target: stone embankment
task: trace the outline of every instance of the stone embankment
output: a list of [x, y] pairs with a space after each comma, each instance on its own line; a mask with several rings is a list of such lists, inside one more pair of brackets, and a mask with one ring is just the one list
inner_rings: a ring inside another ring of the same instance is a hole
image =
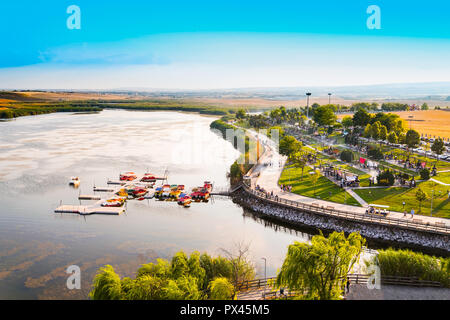
[[446, 255], [450, 255], [450, 240], [448, 236], [433, 234], [428, 234], [405, 229], [396, 228], [395, 226], [384, 226], [373, 224], [368, 224], [339, 219], [332, 217], [328, 217], [307, 212], [294, 208], [287, 207], [264, 201], [247, 192], [243, 188], [233, 193], [233, 201], [248, 209], [268, 218], [287, 223], [294, 226], [306, 226], [329, 231], [344, 231], [345, 233], [358, 232], [363, 236], [369, 239], [383, 241], [405, 244], [412, 247], [420, 247], [427, 248], [438, 251]]

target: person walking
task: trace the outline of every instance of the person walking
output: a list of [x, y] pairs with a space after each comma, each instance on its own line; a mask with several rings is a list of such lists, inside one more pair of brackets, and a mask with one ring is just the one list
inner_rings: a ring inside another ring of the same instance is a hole
[[411, 209], [411, 218], [414, 218], [414, 209]]
[[404, 211], [404, 217], [408, 216], [407, 215], [407, 211], [405, 209]]

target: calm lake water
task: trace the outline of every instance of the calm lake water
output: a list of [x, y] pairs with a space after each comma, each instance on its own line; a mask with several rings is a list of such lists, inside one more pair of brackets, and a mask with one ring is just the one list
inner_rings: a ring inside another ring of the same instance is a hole
[[[213, 181], [216, 186], [228, 186], [226, 174], [230, 165], [238, 156], [238, 152], [226, 141], [209, 130], [209, 125], [214, 118], [187, 113], [163, 112], [104, 111], [91, 114], [56, 114], [27, 117], [0, 123], [0, 299], [85, 299], [97, 269], [106, 264], [112, 264], [121, 276], [132, 276], [140, 264], [155, 261], [157, 257], [168, 258], [180, 249], [188, 253], [196, 250], [214, 255], [220, 254], [220, 248], [231, 249], [236, 242], [250, 243], [251, 253], [259, 274], [263, 276], [264, 269], [262, 257], [267, 257], [267, 276], [273, 276], [281, 265], [288, 245], [294, 241], [308, 241], [310, 235], [271, 225], [257, 219], [227, 198], [217, 196], [208, 203], [193, 203], [190, 208], [183, 208], [174, 203], [151, 200], [127, 202], [127, 213], [118, 216], [63, 214], [55, 214], [53, 210], [60, 204], [79, 204], [78, 193], [91, 194], [93, 186], [105, 186], [108, 178], [117, 180], [120, 172], [131, 171], [142, 173], [149, 171], [161, 175], [168, 169], [168, 183], [185, 184], [187, 188], [202, 185], [205, 180]], [[82, 290], [67, 290], [65, 268], [74, 264], [81, 267]], [[70, 188], [68, 183], [70, 176], [80, 176], [81, 184], [78, 189]]]

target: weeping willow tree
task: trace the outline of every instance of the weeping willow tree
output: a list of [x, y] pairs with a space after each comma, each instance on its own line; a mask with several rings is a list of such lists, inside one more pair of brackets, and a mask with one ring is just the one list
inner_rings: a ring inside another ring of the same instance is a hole
[[344, 287], [347, 281], [347, 275], [359, 259], [365, 243], [365, 239], [358, 233], [352, 233], [346, 238], [344, 233], [333, 232], [327, 239], [321, 234], [312, 237], [311, 244], [296, 242], [289, 246], [287, 254], [277, 278], [276, 285], [279, 287], [287, 287], [291, 290], [305, 292], [305, 297], [309, 299], [332, 300], [340, 298]]
[[[231, 294], [229, 292], [231, 283], [236, 275], [235, 271], [236, 261], [219, 256], [214, 259], [205, 253], [201, 255], [197, 252], [193, 252], [189, 258], [182, 250], [174, 255], [170, 262], [163, 259], [157, 259], [156, 263], [143, 264], [137, 271], [135, 279], [127, 277], [121, 279], [110, 264], [100, 269], [94, 279], [93, 288], [89, 296], [92, 300], [182, 300], [221, 299], [232, 299], [236, 288], [231, 284]], [[240, 271], [239, 277], [247, 278], [255, 275], [246, 268], [242, 267], [243, 260], [239, 260]]]
[[96, 300], [118, 300], [123, 297], [121, 280], [119, 276], [115, 272], [111, 265], [106, 265], [105, 267], [101, 268], [99, 273], [95, 276], [94, 281], [94, 290], [90, 292], [90, 298]]
[[209, 289], [211, 294], [210, 293], [210, 298], [213, 300], [226, 300], [233, 299], [235, 296], [235, 292], [234, 287], [229, 281], [227, 278], [221, 277], [222, 278], [217, 278], [210, 283]]
[[409, 250], [397, 250], [389, 248], [391, 249], [379, 250], [379, 254], [370, 261], [365, 262], [368, 265], [377, 263], [380, 268], [381, 274], [390, 276], [409, 277], [416, 277], [422, 280], [437, 281], [447, 287], [450, 287], [450, 258], [437, 257], [428, 255], [422, 253]]

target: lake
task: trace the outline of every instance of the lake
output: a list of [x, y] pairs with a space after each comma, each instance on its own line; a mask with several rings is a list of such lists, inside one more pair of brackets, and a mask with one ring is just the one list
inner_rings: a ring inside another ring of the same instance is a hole
[[[257, 218], [226, 197], [216, 196], [207, 203], [193, 203], [190, 208], [184, 208], [172, 202], [163, 202], [152, 200], [128, 201], [126, 213], [119, 216], [65, 214], [53, 213], [58, 204], [80, 204], [78, 194], [93, 194], [93, 186], [106, 186], [107, 178], [117, 180], [120, 172], [131, 171], [138, 173], [151, 172], [162, 176], [167, 169], [169, 184], [184, 184], [188, 188], [202, 185], [205, 180], [212, 181], [216, 187], [228, 187], [227, 171], [239, 154], [230, 143], [210, 131], [209, 125], [215, 118], [191, 113], [167, 112], [142, 112], [106, 110], [100, 113], [74, 114], [63, 113], [26, 117], [0, 123], [0, 299], [86, 299], [97, 268], [110, 263], [121, 276], [132, 276], [140, 264], [152, 262], [159, 258], [169, 258], [180, 249], [188, 253], [195, 250], [213, 255], [223, 254], [220, 248], [231, 249], [238, 242], [248, 243], [259, 276], [264, 276], [264, 263], [262, 257], [267, 258], [267, 276], [274, 276], [281, 265], [289, 244], [295, 241], [309, 241], [310, 235], [274, 225]], [[81, 270], [82, 286], [80, 290], [69, 290], [66, 286], [66, 267], [77, 264]], [[81, 184], [77, 190], [67, 185], [71, 176], [80, 176]]]

